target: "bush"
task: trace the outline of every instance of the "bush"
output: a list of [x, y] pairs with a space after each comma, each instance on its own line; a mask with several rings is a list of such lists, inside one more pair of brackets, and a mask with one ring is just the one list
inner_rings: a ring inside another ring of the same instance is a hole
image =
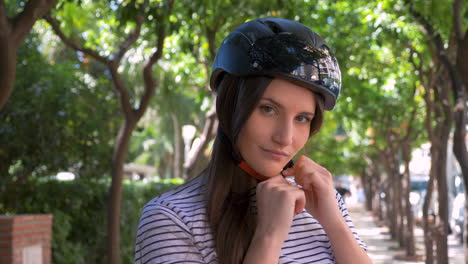
[[[105, 247], [108, 191], [110, 184], [109, 180], [81, 179], [71, 181], [43, 180], [32, 180], [14, 187], [0, 194], [0, 214], [40, 214], [45, 213], [54, 215], [53, 222], [52, 263], [68, 263], [72, 264], [87, 263], [104, 263], [106, 252]], [[144, 204], [157, 195], [176, 186], [177, 182], [157, 182], [145, 184], [138, 182], [125, 182], [123, 186], [121, 225], [121, 249], [122, 263], [133, 263], [135, 239], [139, 217]]]

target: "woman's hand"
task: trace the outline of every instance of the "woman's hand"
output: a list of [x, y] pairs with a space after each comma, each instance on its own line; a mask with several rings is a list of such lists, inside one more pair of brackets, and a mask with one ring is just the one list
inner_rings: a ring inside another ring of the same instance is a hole
[[302, 188], [294, 185], [279, 175], [258, 184], [257, 189], [258, 222], [256, 230], [248, 251], [244, 260], [244, 264], [277, 263], [282, 245], [288, 234], [295, 214], [300, 213], [304, 208], [316, 218], [324, 228], [331, 242], [337, 263], [372, 263], [363, 249], [359, 246], [341, 214], [336, 198], [331, 173], [307, 157], [301, 156], [292, 168], [283, 171], [283, 177], [294, 176], [296, 181]]
[[341, 214], [336, 198], [336, 194], [334, 188], [332, 174], [324, 168], [305, 156], [301, 156], [297, 161], [293, 167], [286, 170], [282, 173], [285, 177], [294, 176], [297, 183], [301, 185], [304, 191], [306, 198], [306, 210], [314, 216], [318, 220], [325, 230], [330, 240], [335, 256], [337, 263], [357, 263], [362, 264], [367, 263], [371, 264], [372, 262], [364, 250], [360, 247]]
[[289, 232], [294, 216], [303, 211], [305, 204], [305, 196], [304, 191], [289, 182], [280, 175], [278, 175], [262, 182], [257, 185], [256, 195], [257, 199], [258, 220], [256, 232], [257, 236], [267, 235], [283, 243]]
[[258, 219], [256, 229], [243, 263], [248, 264], [254, 263], [257, 264], [278, 263], [281, 248], [287, 237], [292, 224], [293, 218], [296, 214], [303, 211], [305, 204], [305, 195], [303, 190], [289, 182], [280, 175], [277, 175], [258, 184], [256, 189], [257, 207], [257, 215]]
[[282, 172], [284, 177], [294, 176], [297, 183], [303, 187], [306, 199], [305, 209], [310, 213], [326, 228], [342, 220], [341, 212], [338, 207], [332, 176], [330, 172], [326, 169], [304, 155], [299, 157], [294, 166]]

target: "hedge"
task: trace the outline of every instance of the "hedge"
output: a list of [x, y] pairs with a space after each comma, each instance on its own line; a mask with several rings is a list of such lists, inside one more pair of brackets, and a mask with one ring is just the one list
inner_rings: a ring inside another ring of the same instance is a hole
[[[52, 263], [68, 264], [105, 263], [106, 249], [106, 223], [108, 192], [110, 184], [110, 180], [80, 179], [72, 181], [42, 180], [31, 180], [23, 184], [19, 184], [0, 194], [0, 214], [36, 214], [49, 213], [53, 215]], [[122, 191], [121, 232], [121, 257], [122, 263], [133, 263], [135, 238], [139, 218], [143, 205], [157, 195], [180, 184], [181, 180], [145, 183], [138, 182], [124, 182]]]

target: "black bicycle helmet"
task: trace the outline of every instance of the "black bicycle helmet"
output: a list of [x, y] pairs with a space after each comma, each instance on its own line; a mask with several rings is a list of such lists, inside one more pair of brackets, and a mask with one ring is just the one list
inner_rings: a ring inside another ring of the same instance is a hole
[[263, 75], [282, 78], [293, 82], [323, 96], [325, 110], [332, 110], [339, 95], [341, 87], [341, 75], [338, 63], [325, 42], [318, 34], [302, 24], [294, 21], [278, 18], [264, 18], [250, 21], [241, 25], [226, 37], [219, 49], [213, 65], [210, 81], [211, 89], [215, 90], [225, 72], [237, 76], [244, 76]]

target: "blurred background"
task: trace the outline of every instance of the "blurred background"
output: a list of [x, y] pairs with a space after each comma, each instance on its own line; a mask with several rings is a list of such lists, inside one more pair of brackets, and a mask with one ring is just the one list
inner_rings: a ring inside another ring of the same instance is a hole
[[216, 96], [208, 89], [208, 80], [216, 51], [224, 37], [239, 24], [260, 17], [280, 17], [298, 21], [310, 27], [326, 40], [338, 59], [343, 77], [342, 92], [334, 110], [326, 114], [323, 129], [308, 142], [303, 152], [335, 175], [336, 188], [349, 200], [363, 208], [363, 216], [372, 216], [372, 223], [387, 228], [389, 238], [402, 253], [385, 263], [394, 263], [398, 258], [419, 263], [454, 263], [449, 258], [449, 237], [453, 237], [460, 255], [467, 251], [465, 190], [468, 179], [467, 130], [468, 52], [468, 2], [463, 0], [436, 1], [418, 0], [345, 1], [239, 0], [115, 0], [0, 0], [0, 214], [6, 216], [25, 214], [53, 214], [51, 263], [133, 263], [133, 250], [140, 209], [153, 197], [198, 175], [207, 164], [217, 127], [213, 103]]

